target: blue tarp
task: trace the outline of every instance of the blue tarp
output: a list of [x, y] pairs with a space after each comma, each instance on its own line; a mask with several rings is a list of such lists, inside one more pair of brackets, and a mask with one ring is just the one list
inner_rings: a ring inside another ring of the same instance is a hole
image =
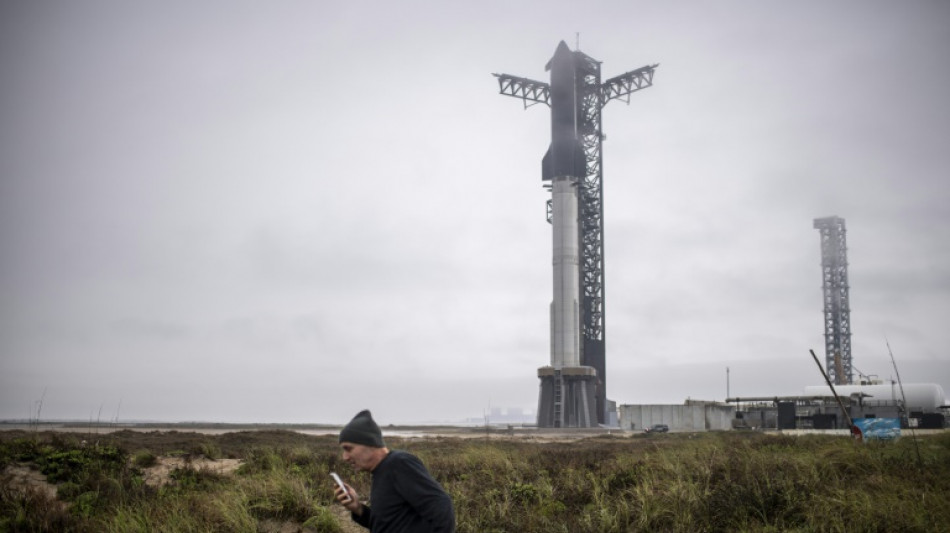
[[900, 435], [900, 420], [897, 418], [857, 418], [852, 421], [861, 431], [864, 439], [873, 439], [886, 440], [898, 438]]

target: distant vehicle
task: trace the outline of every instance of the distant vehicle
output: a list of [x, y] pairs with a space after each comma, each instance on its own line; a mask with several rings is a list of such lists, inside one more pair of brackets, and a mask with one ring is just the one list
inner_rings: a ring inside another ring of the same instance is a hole
[[669, 428], [667, 424], [655, 424], [645, 429], [645, 432], [650, 433], [664, 433], [669, 431]]

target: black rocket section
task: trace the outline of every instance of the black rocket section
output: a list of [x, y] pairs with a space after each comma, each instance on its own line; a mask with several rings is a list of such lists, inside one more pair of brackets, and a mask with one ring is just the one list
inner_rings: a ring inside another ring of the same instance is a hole
[[580, 178], [586, 176], [586, 155], [578, 134], [578, 125], [583, 118], [580, 114], [582, 95], [577, 91], [583, 77], [578, 75], [575, 55], [562, 40], [558, 46], [553, 57], [545, 68], [551, 72], [551, 111], [552, 141], [542, 161], [542, 180], [549, 181], [556, 177], [569, 176]]

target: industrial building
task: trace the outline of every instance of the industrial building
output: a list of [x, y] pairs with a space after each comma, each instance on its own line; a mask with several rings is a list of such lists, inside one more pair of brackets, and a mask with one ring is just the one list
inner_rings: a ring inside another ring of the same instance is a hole
[[897, 382], [868, 381], [863, 383], [834, 387], [847, 415], [841, 411], [837, 400], [826, 385], [804, 387], [802, 395], [727, 398], [726, 403], [705, 401], [688, 400], [683, 404], [623, 405], [618, 406], [620, 430], [639, 431], [658, 423], [667, 424], [671, 431], [769, 430], [815, 429], [821, 430], [848, 429], [848, 419], [883, 418], [898, 419], [901, 427], [907, 429], [941, 429], [946, 427], [950, 411], [943, 388], [936, 384], [903, 384], [903, 394]]
[[806, 386], [800, 396], [730, 398], [726, 400], [735, 405], [738, 428], [786, 429], [848, 429], [847, 420], [865, 418], [891, 418], [900, 420], [900, 426], [904, 428], [940, 429], [945, 427], [948, 411], [944, 390], [938, 384], [904, 384], [902, 388], [897, 382], [869, 381], [857, 384], [834, 387], [847, 413], [846, 417], [827, 386]]
[[713, 431], [728, 430], [732, 428], [735, 411], [735, 406], [715, 402], [711, 402], [687, 400], [683, 405], [619, 405], [619, 429], [632, 431], [643, 430], [655, 424], [663, 423], [668, 425], [671, 431]]

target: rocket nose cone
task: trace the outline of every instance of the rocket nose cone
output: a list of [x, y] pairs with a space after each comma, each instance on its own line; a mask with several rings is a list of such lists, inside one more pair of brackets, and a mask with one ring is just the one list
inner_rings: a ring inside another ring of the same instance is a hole
[[562, 39], [559, 43], [551, 60], [547, 64], [545, 68], [546, 71], [549, 71], [555, 62], [564, 62], [565, 60], [569, 61], [571, 57], [571, 51], [566, 43]]

